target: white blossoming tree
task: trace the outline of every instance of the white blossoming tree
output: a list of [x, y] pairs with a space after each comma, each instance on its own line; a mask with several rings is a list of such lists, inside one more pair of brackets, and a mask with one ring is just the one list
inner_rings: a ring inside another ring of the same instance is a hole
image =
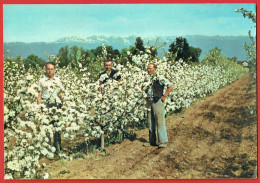
[[[250, 85], [250, 87], [254, 85], [256, 85], [256, 73], [257, 69], [256, 64], [257, 60], [256, 59], [256, 35], [252, 35], [251, 31], [249, 29], [248, 33], [250, 41], [251, 41], [250, 44], [246, 43], [244, 45], [244, 49], [246, 50], [249, 61], [249, 64], [250, 74], [253, 80]], [[248, 11], [242, 8], [238, 9], [236, 9], [235, 12], [242, 13], [242, 14], [244, 18], [247, 17], [254, 23], [254, 28], [256, 28], [256, 13], [252, 11]]]

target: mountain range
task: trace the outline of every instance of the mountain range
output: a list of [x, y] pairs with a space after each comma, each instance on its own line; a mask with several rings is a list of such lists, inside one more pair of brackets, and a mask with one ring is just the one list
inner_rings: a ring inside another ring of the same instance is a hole
[[[21, 56], [24, 58], [31, 54], [34, 54], [40, 57], [40, 58], [47, 59], [45, 52], [49, 55], [54, 55], [58, 54], [59, 49], [67, 45], [70, 47], [74, 46], [78, 46], [88, 50], [93, 49], [104, 44], [107, 46], [111, 46], [115, 49], [121, 50], [123, 48], [128, 48], [134, 45], [137, 36], [131, 36], [126, 37], [112, 36], [90, 36], [85, 38], [73, 36], [69, 37], [65, 37], [61, 38], [56, 41], [52, 42], [34, 42], [30, 43], [18, 42], [4, 42], [4, 52], [11, 50], [4, 57], [11, 57], [16, 58], [17, 56]], [[229, 58], [236, 57], [238, 60], [243, 61], [247, 59], [246, 51], [244, 49], [244, 42], [250, 43], [250, 39], [246, 36], [212, 36], [192, 35], [182, 36], [182, 37], [187, 39], [189, 45], [198, 48], [202, 49], [202, 52], [200, 58], [201, 59], [207, 54], [210, 49], [217, 47], [221, 49], [223, 55]], [[164, 52], [167, 52], [170, 44], [176, 40], [176, 36], [155, 36], [153, 37], [141, 37], [145, 45], [150, 44], [148, 45], [153, 46], [158, 38], [157, 45], [158, 46], [162, 45], [165, 41], [167, 44], [163, 47], [158, 50], [160, 56], [162, 56]]]

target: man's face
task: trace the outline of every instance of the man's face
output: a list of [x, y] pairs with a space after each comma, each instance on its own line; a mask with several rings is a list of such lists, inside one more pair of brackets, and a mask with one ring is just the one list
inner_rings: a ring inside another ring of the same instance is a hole
[[149, 75], [152, 75], [156, 70], [157, 69], [153, 66], [155, 65], [149, 64], [147, 67], [147, 71]]
[[112, 62], [110, 60], [109, 62], [105, 62], [104, 65], [104, 66], [107, 72], [108, 70], [110, 73], [112, 66]]
[[47, 64], [45, 70], [46, 70], [46, 74], [48, 78], [53, 78], [55, 73], [55, 69], [56, 70], [54, 66], [55, 65], [49, 64]]

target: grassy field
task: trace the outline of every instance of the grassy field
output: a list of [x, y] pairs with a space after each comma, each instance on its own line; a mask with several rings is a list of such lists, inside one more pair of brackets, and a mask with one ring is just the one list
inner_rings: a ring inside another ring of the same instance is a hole
[[[256, 98], [255, 91], [247, 91], [251, 79], [247, 75], [236, 81], [230, 85], [207, 97], [199, 100], [186, 109], [179, 113], [170, 116], [166, 118], [167, 130], [169, 141], [167, 148], [159, 149], [156, 147], [145, 147], [141, 145], [148, 140], [148, 129], [136, 131], [136, 139], [132, 140], [127, 139], [118, 144], [114, 144], [107, 147], [105, 152], [87, 153], [80, 152], [72, 161], [64, 160], [50, 161], [46, 159], [40, 160], [47, 163], [45, 171], [49, 173], [51, 179], [163, 179], [230, 178], [253, 178], [256, 176], [257, 158], [257, 124], [256, 113], [251, 109], [256, 109]], [[75, 147], [78, 142], [76, 141], [67, 142], [63, 141], [64, 148]]]

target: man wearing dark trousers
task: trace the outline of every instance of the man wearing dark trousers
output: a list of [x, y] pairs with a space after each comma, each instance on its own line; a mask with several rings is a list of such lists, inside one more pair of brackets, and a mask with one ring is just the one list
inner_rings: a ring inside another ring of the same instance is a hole
[[[45, 104], [48, 109], [54, 107], [58, 108], [57, 109], [61, 108], [62, 102], [62, 93], [63, 87], [61, 82], [59, 78], [55, 76], [55, 70], [56, 72], [55, 64], [52, 62], [48, 62], [45, 66], [46, 75], [41, 79], [40, 79], [38, 84], [39, 90], [37, 100], [37, 104], [41, 104], [41, 103]], [[61, 133], [56, 131], [54, 133], [54, 146], [56, 149], [56, 154], [58, 154], [62, 148], [61, 143]], [[54, 120], [50, 122], [54, 127], [56, 126], [58, 121]], [[51, 139], [49, 135], [49, 143], [51, 146]]]

